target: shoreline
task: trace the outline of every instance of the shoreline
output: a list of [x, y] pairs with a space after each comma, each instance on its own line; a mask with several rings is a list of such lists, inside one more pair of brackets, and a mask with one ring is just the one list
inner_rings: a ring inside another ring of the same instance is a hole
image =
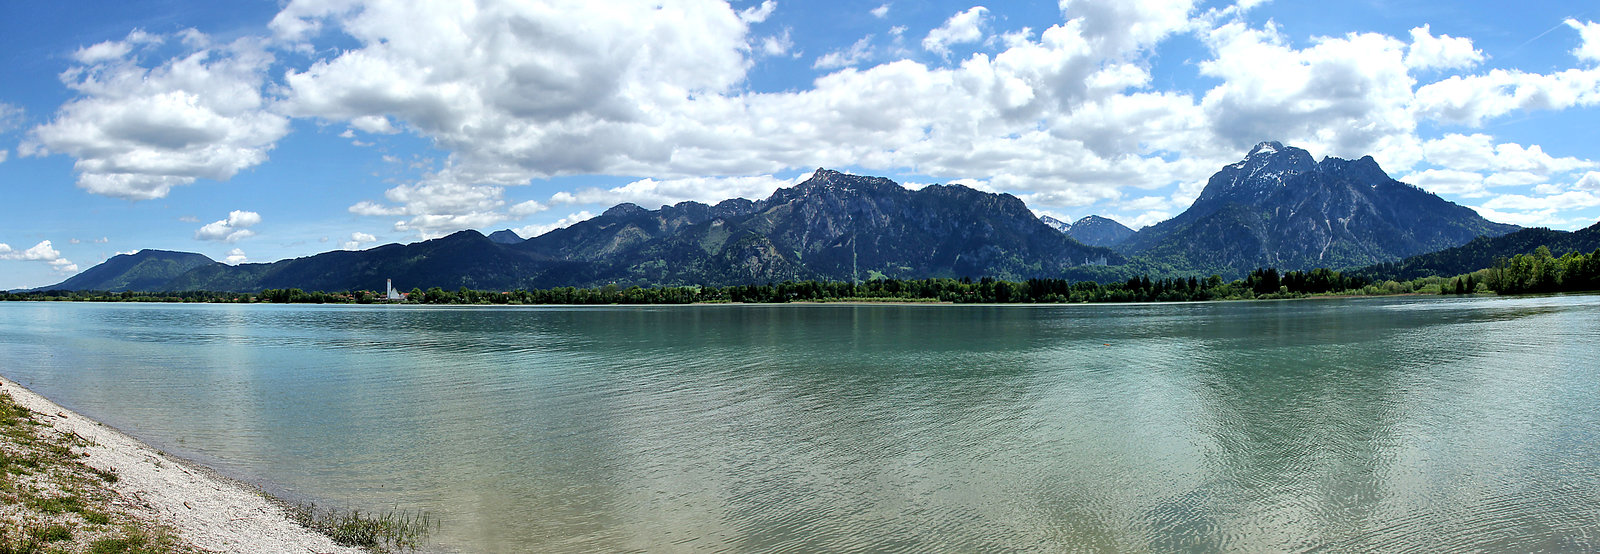
[[331, 538], [292, 521], [286, 505], [246, 483], [223, 476], [212, 469], [156, 449], [123, 432], [65, 408], [9, 378], [0, 376], [0, 390], [10, 395], [14, 403], [31, 410], [56, 433], [81, 437], [90, 444], [73, 449], [82, 453], [84, 463], [98, 470], [115, 472], [117, 479], [105, 486], [115, 494], [115, 502], [127, 508], [138, 519], [166, 527], [184, 543], [205, 552], [285, 552], [356, 553], [364, 550], [337, 545]]

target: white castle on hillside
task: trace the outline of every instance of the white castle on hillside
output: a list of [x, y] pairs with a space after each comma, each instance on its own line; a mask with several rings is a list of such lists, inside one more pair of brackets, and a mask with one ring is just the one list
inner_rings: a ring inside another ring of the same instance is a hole
[[386, 299], [392, 301], [397, 301], [404, 300], [404, 295], [395, 289], [392, 283], [392, 279], [386, 279]]

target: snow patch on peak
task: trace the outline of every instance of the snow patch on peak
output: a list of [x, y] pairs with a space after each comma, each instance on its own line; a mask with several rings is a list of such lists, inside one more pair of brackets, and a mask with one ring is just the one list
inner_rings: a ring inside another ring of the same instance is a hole
[[1264, 141], [1256, 145], [1249, 153], [1247, 157], [1254, 157], [1258, 155], [1272, 155], [1284, 149], [1283, 143], [1276, 141]]

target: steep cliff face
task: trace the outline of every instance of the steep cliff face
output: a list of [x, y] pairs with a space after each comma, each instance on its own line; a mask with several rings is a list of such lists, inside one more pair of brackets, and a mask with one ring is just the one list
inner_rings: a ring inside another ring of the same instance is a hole
[[1515, 226], [1486, 221], [1474, 211], [1390, 178], [1370, 156], [1355, 160], [1328, 158], [1316, 163], [1306, 151], [1272, 142], [1258, 144], [1245, 159], [1216, 173], [1193, 205], [1179, 216], [1140, 231], [1117, 247], [1119, 251], [1182, 267], [1215, 271], [1236, 271], [1264, 265], [1289, 269], [1357, 267], [1456, 246], [1483, 235], [1496, 236], [1515, 230]]

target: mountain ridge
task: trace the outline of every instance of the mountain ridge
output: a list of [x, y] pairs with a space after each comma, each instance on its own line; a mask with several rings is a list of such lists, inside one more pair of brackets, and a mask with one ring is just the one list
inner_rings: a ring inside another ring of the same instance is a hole
[[1355, 160], [1328, 157], [1316, 163], [1307, 151], [1270, 141], [1258, 144], [1243, 161], [1225, 166], [1211, 177], [1194, 204], [1178, 216], [1139, 231], [1115, 248], [1120, 252], [1176, 266], [1202, 270], [1230, 270], [1234, 272], [1252, 267], [1275, 267], [1286, 270], [1359, 267], [1459, 245], [1482, 235], [1502, 235], [1518, 227], [1490, 222], [1471, 210], [1389, 177], [1369, 155]]

